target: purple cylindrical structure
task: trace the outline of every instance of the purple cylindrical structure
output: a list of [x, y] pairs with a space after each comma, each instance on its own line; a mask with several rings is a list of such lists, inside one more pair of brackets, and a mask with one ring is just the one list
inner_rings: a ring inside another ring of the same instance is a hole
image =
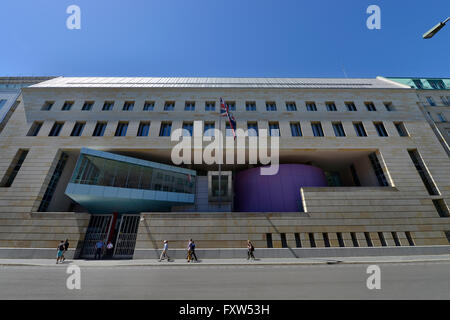
[[321, 187], [329, 185], [322, 169], [313, 166], [300, 164], [280, 164], [277, 175], [260, 175], [260, 168], [255, 168], [242, 171], [236, 174], [234, 186], [235, 196], [235, 211], [240, 212], [298, 212], [300, 207], [299, 204], [301, 199], [300, 190], [301, 187]]

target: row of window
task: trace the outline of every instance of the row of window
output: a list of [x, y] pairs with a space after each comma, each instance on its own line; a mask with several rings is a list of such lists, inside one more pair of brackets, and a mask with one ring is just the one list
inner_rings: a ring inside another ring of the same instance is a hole
[[[441, 101], [444, 106], [450, 106], [450, 96], [440, 96]], [[429, 105], [432, 106], [437, 106], [437, 104], [432, 96], [427, 96], [426, 99]]]
[[[121, 110], [126, 111], [132, 111], [135, 105], [135, 101], [125, 101]], [[196, 107], [195, 101], [185, 101], [184, 111], [195, 111]], [[155, 101], [146, 101], [143, 107], [143, 111], [153, 111], [155, 107]], [[164, 104], [164, 111], [175, 111], [175, 101], [166, 101]], [[305, 107], [307, 111], [318, 111], [317, 108], [316, 103], [312, 101], [305, 102]], [[81, 111], [88, 111], [92, 110], [95, 101], [85, 101], [82, 107]], [[103, 111], [108, 111], [113, 110], [115, 102], [113, 101], [105, 101], [102, 108]], [[213, 101], [207, 101], [205, 104], [205, 111], [216, 111], [216, 103]], [[277, 111], [277, 106], [275, 102], [271, 101], [266, 101], [266, 111]], [[252, 101], [248, 101], [245, 103], [246, 111], [256, 111], [256, 102]], [[74, 104], [74, 101], [65, 101], [61, 109], [63, 111], [70, 111]], [[338, 111], [335, 102], [325, 102], [327, 112], [328, 111]], [[40, 110], [47, 111], [51, 110], [54, 104], [54, 101], [46, 101]], [[295, 102], [288, 102], [285, 103], [287, 111], [297, 111], [297, 106]], [[349, 111], [358, 111], [354, 102], [345, 102], [346, 110]], [[377, 111], [374, 102], [365, 102], [364, 105], [368, 111]], [[387, 111], [395, 111], [392, 102], [383, 102], [384, 105]], [[236, 111], [236, 103], [233, 101], [225, 101], [231, 111]]]
[[[428, 80], [427, 81], [433, 89], [442, 90], [446, 90], [447, 88], [443, 80]], [[421, 80], [420, 79], [417, 79], [413, 80], [414, 83], [418, 89], [425, 89], [423, 84]]]
[[[163, 121], [160, 127], [159, 136], [171, 136], [172, 122], [168, 121]], [[114, 136], [126, 136], [129, 123], [124, 120], [118, 123]], [[150, 121], [141, 121], [138, 128], [137, 136], [149, 136]], [[321, 122], [314, 120], [311, 124], [312, 131], [314, 136], [323, 137], [324, 133]], [[291, 135], [294, 137], [301, 137], [303, 134], [300, 122], [290, 122]], [[336, 137], [345, 137], [346, 135], [344, 128], [341, 122], [332, 122], [332, 126]], [[65, 122], [56, 121], [49, 132], [49, 136], [59, 136]], [[108, 122], [97, 122], [93, 132], [93, 136], [103, 136]], [[368, 135], [362, 122], [353, 122], [353, 126], [358, 137], [363, 137]], [[30, 136], [37, 136], [44, 122], [35, 121], [32, 125], [27, 135]], [[247, 122], [248, 136], [258, 136], [258, 122]], [[86, 122], [76, 122], [70, 136], [81, 136]], [[269, 136], [280, 136], [279, 122], [269, 122]], [[382, 122], [373, 122], [375, 129], [380, 137], [387, 137], [388, 134]], [[402, 122], [394, 122], [394, 125], [398, 132], [399, 136], [405, 137], [409, 136], [407, 130]], [[204, 127], [204, 134], [212, 137], [214, 134], [215, 122], [205, 122]], [[192, 136], [193, 130], [193, 122], [185, 121], [182, 126], [186, 133]], [[230, 124], [226, 123], [226, 136], [232, 136]]]

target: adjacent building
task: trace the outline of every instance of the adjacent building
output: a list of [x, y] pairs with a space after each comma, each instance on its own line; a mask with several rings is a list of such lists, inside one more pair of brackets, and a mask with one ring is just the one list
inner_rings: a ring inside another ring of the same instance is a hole
[[[99, 239], [113, 241], [116, 257], [132, 257], [135, 251], [159, 248], [163, 240], [170, 240], [172, 248], [184, 248], [188, 238], [195, 238], [198, 248], [240, 248], [250, 239], [258, 247], [329, 247], [449, 245], [450, 225], [448, 206], [450, 202], [450, 181], [449, 158], [420, 110], [416, 90], [387, 79], [204, 78], [76, 78], [59, 77], [23, 89], [17, 107], [0, 136], [0, 247], [54, 248], [61, 239], [68, 238], [77, 248], [77, 255], [89, 258], [93, 253], [93, 244]], [[172, 152], [179, 142], [170, 138], [177, 129], [185, 129], [182, 136], [191, 138], [192, 158], [208, 149], [219, 137], [207, 129], [220, 129], [223, 133], [224, 161], [228, 152], [234, 151], [235, 162], [226, 161], [220, 166], [211, 162], [174, 163]], [[278, 140], [279, 169], [276, 175], [261, 175], [262, 163], [254, 158], [262, 147], [264, 131], [269, 133], [268, 146]], [[224, 99], [236, 120], [237, 141], [244, 141], [244, 148], [225, 143], [235, 141], [229, 123], [221, 114], [219, 97]], [[239, 151], [243, 151], [243, 161], [237, 161]]]

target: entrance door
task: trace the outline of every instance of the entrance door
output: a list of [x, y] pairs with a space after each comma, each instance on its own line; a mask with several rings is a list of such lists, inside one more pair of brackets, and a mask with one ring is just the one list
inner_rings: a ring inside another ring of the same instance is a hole
[[95, 248], [95, 244], [101, 239], [105, 244], [109, 237], [110, 232], [113, 219], [113, 214], [105, 214], [103, 215], [92, 215], [89, 222], [80, 256], [80, 258], [89, 259], [94, 258], [96, 249]]
[[140, 220], [140, 214], [122, 214], [120, 219], [117, 236], [115, 243], [114, 258], [125, 259], [132, 259], [134, 253], [137, 236], [138, 229]]

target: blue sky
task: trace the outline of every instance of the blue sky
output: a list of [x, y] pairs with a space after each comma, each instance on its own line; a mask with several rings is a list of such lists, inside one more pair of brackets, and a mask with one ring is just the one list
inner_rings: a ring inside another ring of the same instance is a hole
[[[75, 76], [144, 76], [307, 77], [346, 77], [405, 76], [450, 77], [450, 24], [431, 40], [423, 40], [420, 35], [450, 15], [450, 0], [309, 0], [127, 0], [21, 0], [5, 1], [0, 3], [0, 26], [2, 31], [2, 45], [0, 49], [0, 76], [52, 75]], [[81, 8], [81, 30], [66, 29], [66, 8], [73, 3]], [[366, 27], [367, 7], [373, 3], [381, 7], [381, 30], [370, 30]]]

